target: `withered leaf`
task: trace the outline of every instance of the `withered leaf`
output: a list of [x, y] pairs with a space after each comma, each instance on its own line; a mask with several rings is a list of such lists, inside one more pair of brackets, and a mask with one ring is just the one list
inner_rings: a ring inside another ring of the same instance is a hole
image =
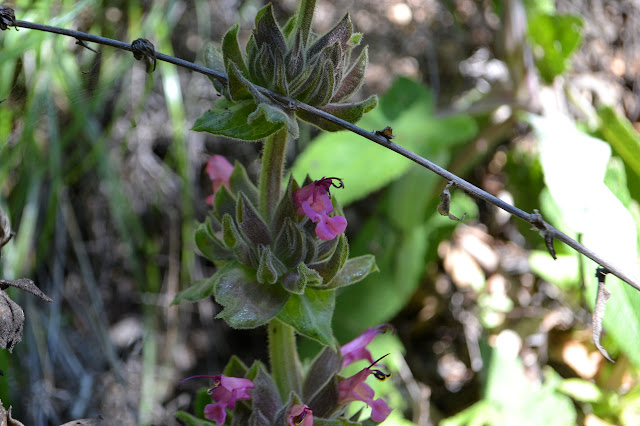
[[461, 218], [459, 218], [449, 212], [450, 208], [451, 196], [449, 188], [454, 185], [454, 181], [449, 181], [445, 188], [441, 194], [441, 203], [437, 207], [439, 214], [443, 216], [448, 216], [451, 220], [458, 221], [462, 221], [466, 216], [465, 212]]
[[613, 363], [613, 361], [604, 347], [600, 344], [601, 335], [603, 328], [603, 319], [607, 301], [611, 295], [605, 286], [605, 277], [608, 272], [605, 268], [598, 268], [596, 272], [596, 276], [598, 279], [598, 288], [592, 321], [592, 325], [593, 341], [596, 347], [603, 356], [609, 361]]
[[24, 313], [20, 306], [10, 299], [6, 292], [0, 289], [0, 348], [6, 348], [12, 353], [13, 347], [22, 340], [23, 326], [25, 318]]
[[0, 401], [0, 425], [3, 426], [23, 426], [25, 425], [21, 422], [17, 420], [12, 418], [11, 411], [11, 406], [7, 411], [2, 404], [2, 401]]
[[4, 290], [9, 286], [15, 287], [28, 292], [48, 302], [52, 302], [52, 299], [42, 292], [35, 284], [32, 280], [25, 278], [15, 280], [6, 280], [0, 279], [0, 289]]

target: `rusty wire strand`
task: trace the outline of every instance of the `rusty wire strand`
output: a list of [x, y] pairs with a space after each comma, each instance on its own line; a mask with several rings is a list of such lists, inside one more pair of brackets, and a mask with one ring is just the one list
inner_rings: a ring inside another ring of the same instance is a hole
[[[550, 253], [554, 256], [553, 245], [553, 240], [557, 239], [590, 259], [640, 292], [640, 279], [635, 274], [630, 274], [610, 259], [606, 259], [544, 221], [539, 212], [529, 213], [507, 203], [472, 184], [423, 157], [393, 142], [388, 138], [378, 132], [366, 130], [321, 110], [265, 88], [256, 86], [259, 92], [279, 102], [288, 109], [305, 111], [359, 135], [405, 157], [410, 160], [439, 175], [448, 181], [453, 181], [455, 185], [477, 198], [484, 200], [529, 223], [542, 234]], [[19, 20], [14, 20], [12, 26], [50, 32], [68, 36], [81, 40], [97, 43], [129, 51], [133, 51], [131, 44], [107, 38], [71, 30]], [[176, 65], [214, 78], [223, 84], [227, 84], [228, 79], [227, 75], [197, 64], [171, 56], [156, 52], [156, 59]]]

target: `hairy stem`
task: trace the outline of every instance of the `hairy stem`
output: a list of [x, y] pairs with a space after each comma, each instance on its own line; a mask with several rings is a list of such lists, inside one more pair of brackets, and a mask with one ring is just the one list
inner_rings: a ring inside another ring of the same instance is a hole
[[266, 138], [263, 151], [260, 181], [260, 211], [268, 222], [271, 220], [274, 211], [280, 198], [287, 142], [288, 138], [287, 129], [283, 129]]
[[277, 319], [272, 319], [268, 326], [268, 346], [272, 377], [276, 383], [283, 401], [287, 400], [291, 391], [297, 392], [295, 394], [301, 395], [302, 385], [302, 378], [301, 367], [297, 351], [295, 333], [293, 327], [284, 323]]

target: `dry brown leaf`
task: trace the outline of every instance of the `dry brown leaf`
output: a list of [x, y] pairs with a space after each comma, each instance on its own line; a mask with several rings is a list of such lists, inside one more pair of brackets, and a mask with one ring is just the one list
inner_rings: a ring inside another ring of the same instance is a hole
[[1, 399], [0, 401], [0, 426], [23, 426], [25, 425], [21, 422], [17, 420], [12, 418], [11, 411], [11, 406], [7, 411], [2, 404]]
[[16, 344], [21, 341], [25, 316], [23, 311], [19, 305], [12, 301], [6, 293], [2, 290], [0, 290], [0, 348], [7, 348], [11, 352]]

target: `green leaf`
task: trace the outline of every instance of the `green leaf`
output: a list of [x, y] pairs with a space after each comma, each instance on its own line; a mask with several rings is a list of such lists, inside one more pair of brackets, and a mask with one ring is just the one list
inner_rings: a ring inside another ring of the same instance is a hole
[[276, 54], [284, 55], [286, 51], [286, 45], [284, 37], [280, 28], [275, 19], [273, 10], [273, 6], [269, 3], [258, 12], [255, 19], [255, 24], [254, 35], [257, 46], [261, 48], [262, 44], [266, 45]]
[[229, 377], [234, 377], [245, 378], [249, 370], [248, 368], [240, 358], [233, 354], [226, 365], [224, 369], [223, 374]]
[[548, 251], [539, 250], [533, 251], [529, 257], [529, 264], [533, 272], [547, 281], [556, 285], [566, 291], [573, 289], [579, 289], [582, 284], [582, 278], [579, 272], [579, 264], [580, 260], [577, 254], [563, 255], [558, 255], [556, 261], [551, 257]]
[[216, 274], [208, 278], [195, 281], [191, 286], [177, 294], [172, 303], [172, 305], [176, 305], [184, 301], [195, 302], [208, 297], [213, 293], [218, 274], [223, 270], [219, 270]]
[[224, 59], [224, 69], [227, 70], [233, 62], [245, 76], [249, 76], [248, 71], [243, 55], [239, 46], [237, 37], [238, 35], [239, 25], [235, 24], [224, 34], [222, 44], [222, 51]]
[[497, 409], [492, 402], [486, 400], [482, 400], [463, 410], [454, 416], [445, 419], [440, 422], [440, 426], [482, 426], [488, 424], [494, 425], [493, 421], [500, 416]]
[[279, 125], [281, 127], [286, 126], [288, 133], [294, 138], [299, 137], [299, 131], [297, 123], [292, 113], [284, 111], [282, 107], [274, 103], [260, 92], [256, 86], [240, 74], [236, 68], [232, 67], [231, 74], [237, 77], [240, 82], [246, 87], [253, 97], [257, 105], [256, 109], [247, 117], [247, 123], [251, 125], [258, 123], [266, 122]]
[[223, 318], [231, 327], [240, 329], [255, 328], [264, 324], [276, 316], [287, 302], [288, 294], [282, 287], [274, 285], [261, 285], [256, 281], [255, 272], [251, 272], [236, 261], [233, 261], [222, 269], [217, 275], [214, 295], [217, 302], [225, 308], [216, 318]]
[[278, 315], [278, 319], [294, 327], [298, 333], [315, 340], [326, 346], [335, 346], [335, 342], [332, 334], [331, 323], [335, 302], [335, 292], [328, 290], [316, 290], [308, 287], [303, 295], [291, 294], [286, 304]]
[[525, 426], [529, 425], [533, 426], [541, 424], [562, 426], [576, 423], [576, 411], [570, 398], [557, 390], [562, 378], [550, 368], [545, 369], [545, 379], [541, 385], [532, 382], [525, 374], [523, 365], [517, 354], [511, 353], [509, 349], [498, 346], [482, 353], [487, 366], [487, 381], [484, 394], [486, 400], [490, 401], [500, 414], [494, 418], [492, 425], [496, 426], [519, 425]]
[[[378, 98], [374, 95], [361, 102], [357, 103], [330, 104], [317, 107], [321, 110], [351, 123], [356, 123], [361, 120], [364, 114], [372, 110], [377, 106]], [[345, 129], [324, 119], [302, 110], [298, 110], [296, 114], [298, 117], [314, 125], [323, 130], [330, 132], [336, 132]]]
[[[204, 61], [206, 66], [222, 74], [226, 74], [226, 68], [224, 65], [224, 61], [222, 53], [218, 46], [211, 44], [206, 46], [204, 54]], [[218, 80], [212, 77], [209, 77], [218, 93], [223, 93], [225, 89], [225, 85]]]
[[625, 118], [618, 115], [613, 108], [606, 106], [598, 109], [598, 115], [601, 121], [600, 125], [600, 129], [605, 139], [628, 166], [640, 177], [640, 138], [630, 122]]
[[244, 194], [239, 195], [236, 207], [236, 221], [243, 235], [255, 246], [259, 245], [268, 246], [271, 244], [272, 240], [268, 226], [266, 224], [257, 210]]
[[250, 125], [248, 122], [250, 116], [256, 109], [256, 103], [252, 100], [245, 100], [237, 102], [233, 102], [226, 99], [220, 99], [213, 108], [204, 113], [201, 117], [197, 119], [192, 130], [224, 136], [235, 139], [250, 141], [256, 141], [264, 138], [268, 136], [282, 128], [282, 123], [278, 123], [270, 122], [263, 116], [254, 117]]
[[[549, 191], [563, 218], [570, 225], [574, 232], [582, 234], [582, 243], [607, 259], [615, 259], [616, 263], [628, 270], [634, 270], [638, 254], [636, 225], [631, 214], [604, 183], [604, 179], [611, 154], [609, 145], [602, 141], [582, 133], [568, 120], [529, 115], [528, 120], [533, 126], [539, 142], [540, 159]], [[640, 340], [640, 313], [637, 308], [640, 304], [640, 293], [613, 276], [608, 274], [606, 281], [607, 288], [611, 293], [604, 316], [604, 333], [612, 338], [636, 366], [640, 366], [640, 354], [634, 344]], [[582, 273], [585, 279], [587, 303], [593, 308], [597, 291], [597, 281], [594, 276], [596, 265], [590, 260], [584, 259]], [[566, 234], [572, 232], [564, 228]]]
[[308, 370], [314, 374], [307, 374], [304, 381], [302, 394], [306, 401], [311, 401], [315, 395], [319, 393], [322, 389], [342, 368], [342, 359], [333, 347], [326, 346], [315, 358]]
[[429, 236], [428, 229], [425, 225], [416, 228], [406, 236], [399, 233], [387, 223], [372, 219], [365, 224], [356, 240], [351, 246], [352, 252], [361, 252], [372, 251], [380, 270], [380, 273], [370, 275], [358, 285], [344, 288], [337, 300], [337, 308], [334, 315], [337, 336], [342, 340], [349, 340], [359, 333], [365, 327], [387, 322], [405, 306], [407, 300], [414, 292], [424, 271], [424, 262]]
[[273, 425], [275, 417], [282, 405], [282, 401], [277, 387], [271, 376], [267, 373], [264, 367], [259, 366], [257, 376], [253, 379], [254, 387], [252, 393], [252, 410], [261, 412], [269, 421], [268, 425]]
[[258, 106], [254, 112], [248, 116], [248, 123], [252, 125], [255, 121], [259, 123], [265, 121], [271, 123], [280, 125], [281, 124], [285, 126], [292, 138], [297, 139], [299, 136], [299, 130], [297, 122], [293, 114], [286, 113], [281, 107], [263, 102], [258, 104]]
[[347, 260], [349, 252], [347, 240], [344, 234], [338, 235], [338, 244], [330, 258], [318, 263], [309, 265], [309, 267], [317, 272], [322, 277], [322, 281], [325, 285], [331, 281], [342, 268]]
[[175, 416], [187, 425], [190, 426], [211, 426], [215, 424], [214, 422], [207, 420], [198, 418], [186, 412], [182, 411], [178, 411]]
[[258, 190], [255, 184], [250, 179], [244, 166], [240, 162], [236, 161], [234, 165], [234, 169], [229, 179], [229, 186], [232, 192], [236, 194], [243, 193], [254, 205], [258, 204]]
[[210, 232], [210, 227], [205, 223], [199, 224], [195, 232], [195, 240], [196, 246], [201, 254], [208, 259], [212, 261], [223, 260], [229, 260], [233, 259], [233, 253], [226, 247], [222, 241]]
[[325, 288], [330, 289], [345, 287], [358, 282], [367, 277], [370, 273], [379, 271], [375, 260], [375, 256], [371, 255], [365, 255], [349, 259], [334, 279], [329, 282]]
[[316, 0], [301, 0], [300, 5], [296, 20], [296, 23], [299, 29], [303, 46], [306, 46], [308, 42], [311, 25], [312, 20], [315, 8]]
[[568, 67], [570, 63], [569, 59], [572, 54], [580, 45], [582, 41], [583, 20], [578, 16], [571, 15], [539, 14], [530, 18], [528, 24], [529, 36], [533, 45], [533, 51], [537, 67], [542, 77], [549, 83], [558, 75], [563, 73]]
[[[307, 174], [314, 176], [338, 176], [344, 180], [346, 187], [335, 195], [344, 206], [383, 187], [407, 172], [413, 163], [404, 157], [390, 153], [388, 149], [367, 140], [356, 134], [349, 132], [337, 134], [325, 133], [314, 139], [297, 159], [292, 168], [292, 173], [297, 180], [302, 181]], [[387, 126], [393, 127], [396, 134], [398, 143], [406, 148], [429, 158], [437, 152], [448, 152], [454, 147], [471, 139], [477, 132], [477, 124], [468, 116], [449, 117], [445, 119], [433, 117], [433, 99], [425, 85], [401, 77], [393, 83], [393, 87], [380, 99], [380, 107], [364, 116], [358, 125], [366, 129], [382, 129]], [[330, 105], [321, 108], [326, 111]], [[367, 169], [367, 173], [360, 172]]]
[[582, 402], [595, 403], [602, 401], [605, 396], [604, 392], [594, 383], [586, 380], [576, 378], [564, 379], [558, 386], [558, 390], [578, 401]]
[[364, 76], [368, 62], [368, 48], [366, 45], [362, 50], [358, 58], [350, 69], [343, 78], [331, 101], [333, 103], [339, 102], [347, 99], [355, 93], [360, 88], [364, 81]]
[[312, 57], [322, 51], [328, 46], [338, 43], [342, 50], [345, 51], [350, 47], [348, 43], [352, 35], [353, 26], [349, 14], [346, 14], [334, 27], [315, 41], [309, 48], [307, 55], [307, 57]]

